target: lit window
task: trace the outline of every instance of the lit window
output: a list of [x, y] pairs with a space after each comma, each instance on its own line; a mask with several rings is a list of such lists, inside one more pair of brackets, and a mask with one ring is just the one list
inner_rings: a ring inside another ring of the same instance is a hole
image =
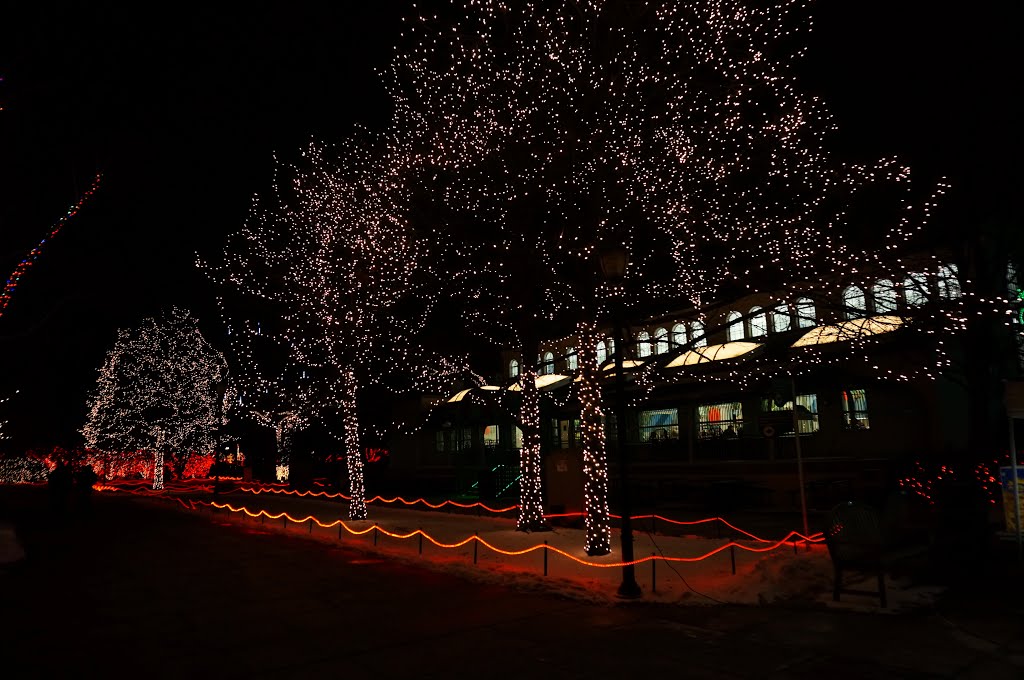
[[737, 438], [741, 432], [743, 423], [742, 406], [740, 402], [728, 402], [697, 406], [698, 437], [702, 439], [725, 438]]
[[598, 341], [596, 350], [597, 356], [597, 361], [599, 365], [604, 363], [608, 357], [608, 352], [607, 347], [605, 341], [601, 340], [602, 341]]
[[743, 324], [741, 314], [735, 310], [728, 313], [726, 321], [727, 327], [727, 337], [728, 341], [738, 341], [743, 339]]
[[768, 334], [768, 322], [766, 312], [760, 307], [755, 306], [750, 310], [749, 315], [750, 337], [762, 337]]
[[791, 318], [788, 305], [784, 303], [776, 306], [772, 311], [772, 324], [775, 332], [785, 332], [791, 329]]
[[842, 404], [844, 423], [847, 429], [861, 430], [869, 428], [869, 423], [865, 389], [855, 389], [853, 390], [846, 390], [842, 392]]
[[647, 331], [641, 331], [636, 334], [637, 346], [637, 356], [641, 358], [651, 356], [651, 347], [650, 336]]
[[895, 312], [898, 307], [898, 293], [895, 285], [893, 281], [886, 279], [880, 279], [874, 283], [872, 290], [872, 294], [874, 301], [874, 311], [878, 314], [884, 314]]
[[658, 442], [670, 440], [678, 440], [678, 409], [661, 409], [657, 410], [640, 411], [639, 416], [639, 437], [641, 442]]
[[655, 346], [655, 354], [663, 354], [669, 351], [668, 329], [664, 328], [657, 328], [654, 334]]
[[570, 347], [568, 350], [567, 357], [566, 356], [567, 366], [568, 370], [573, 371], [577, 369], [578, 365], [578, 360], [576, 352], [574, 348]]
[[690, 336], [694, 347], [703, 347], [707, 346], [707, 340], [704, 325], [699, 321], [694, 321], [690, 323]]
[[937, 282], [939, 295], [944, 298], [949, 299], [953, 299], [961, 297], [962, 291], [958, 277], [958, 272], [955, 264], [951, 263], [939, 266]]
[[551, 419], [551, 446], [555, 448], [567, 449], [571, 446], [579, 446], [582, 438], [579, 418], [571, 421], [566, 419]]
[[509, 366], [508, 370], [510, 378], [515, 378], [519, 376], [520, 372], [520, 368], [518, 360], [513, 359], [509, 362]]
[[842, 292], [842, 300], [844, 308], [844, 314], [847, 319], [853, 319], [865, 316], [866, 310], [866, 299], [864, 291], [860, 288], [856, 286], [849, 286]]
[[[796, 398], [797, 406], [797, 420], [800, 434], [810, 434], [819, 431], [817, 400], [817, 394], [797, 394]], [[791, 399], [780, 405], [772, 398], [762, 400], [762, 413], [777, 412], [793, 412], [793, 403]]]
[[799, 298], [795, 304], [797, 324], [797, 328], [811, 328], [817, 325], [816, 311], [814, 303], [810, 298]]
[[483, 443], [486, 448], [497, 448], [499, 443], [499, 430], [498, 425], [489, 425], [484, 427], [483, 438]]
[[681, 323], [673, 325], [671, 332], [671, 344], [673, 349], [678, 349], [686, 344], [687, 340], [686, 329], [685, 325]]
[[513, 428], [513, 449], [522, 449], [522, 445], [523, 435], [522, 431], [519, 427], [515, 426]]
[[554, 356], [552, 352], [546, 352], [540, 357], [538, 357], [538, 363], [540, 364], [538, 373], [542, 375], [554, 374]]
[[923, 305], [927, 302], [928, 292], [926, 275], [922, 273], [912, 273], [906, 277], [903, 283], [904, 294], [908, 307], [919, 307]]

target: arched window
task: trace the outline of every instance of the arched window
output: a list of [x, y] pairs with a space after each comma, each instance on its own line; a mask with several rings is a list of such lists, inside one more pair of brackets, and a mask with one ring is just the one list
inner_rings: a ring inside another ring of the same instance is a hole
[[567, 352], [566, 359], [567, 369], [571, 371], [577, 370], [578, 366], [578, 360], [575, 348], [570, 347]]
[[755, 306], [749, 311], [749, 337], [762, 337], [768, 334], [768, 325], [767, 314], [761, 307]]
[[844, 314], [847, 319], [853, 319], [865, 316], [866, 310], [866, 299], [864, 291], [860, 288], [856, 286], [849, 286], [843, 290], [842, 298], [844, 309]]
[[686, 344], [687, 340], [686, 328], [684, 324], [678, 323], [671, 328], [671, 343], [672, 349], [677, 349]]
[[604, 340], [598, 341], [596, 350], [597, 354], [597, 359], [598, 365], [603, 364], [607, 360], [608, 356], [608, 350], [606, 344]]
[[707, 346], [707, 340], [704, 326], [702, 322], [694, 320], [690, 324], [690, 336], [694, 347], [703, 347]]
[[545, 352], [539, 359], [540, 364], [538, 373], [542, 375], [553, 374], [554, 372], [554, 356], [552, 352]]
[[742, 340], [744, 336], [744, 332], [742, 319], [742, 315], [737, 311], [730, 311], [727, 316], [726, 320], [727, 328], [727, 341], [735, 341]]
[[637, 357], [641, 358], [646, 357], [651, 355], [651, 347], [650, 336], [647, 331], [640, 331], [636, 334], [637, 348]]
[[509, 363], [508, 370], [509, 378], [515, 378], [519, 376], [520, 372], [520, 366], [518, 360], [512, 359]]
[[896, 287], [893, 281], [886, 279], [880, 279], [873, 284], [872, 289], [872, 294], [874, 301], [874, 311], [878, 314], [884, 314], [895, 312], [898, 307], [898, 296]]
[[792, 322], [788, 305], [783, 303], [776, 306], [772, 311], [771, 315], [773, 330], [776, 332], [785, 332], [791, 330]]
[[657, 328], [654, 334], [655, 345], [654, 354], [663, 354], [669, 351], [668, 329], [664, 328]]
[[903, 283], [904, 295], [907, 305], [912, 308], [924, 305], [927, 301], [928, 296], [927, 277], [924, 273], [911, 273], [905, 278]]
[[962, 291], [958, 277], [958, 272], [955, 264], [950, 263], [939, 266], [937, 280], [939, 296], [948, 299], [953, 299], [958, 298], [962, 295]]
[[810, 298], [798, 298], [795, 305], [797, 324], [797, 328], [811, 328], [817, 325], [816, 311], [814, 303]]

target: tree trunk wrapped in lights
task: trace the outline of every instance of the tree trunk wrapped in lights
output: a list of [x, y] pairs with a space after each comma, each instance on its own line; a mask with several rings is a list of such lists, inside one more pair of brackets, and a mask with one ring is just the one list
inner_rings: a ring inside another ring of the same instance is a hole
[[349, 520], [367, 520], [366, 498], [362, 454], [359, 443], [359, 429], [356, 411], [357, 405], [357, 382], [355, 372], [349, 369], [345, 371], [344, 395], [340, 407], [343, 423], [343, 441], [349, 482]]
[[540, 395], [536, 385], [537, 373], [532, 361], [524, 361], [525, 366], [521, 382], [522, 390], [521, 394], [520, 421], [522, 432], [522, 448], [520, 452], [520, 511], [517, 526], [518, 531], [540, 531], [548, 528], [545, 522], [542, 491], [540, 417], [539, 404]]
[[584, 480], [585, 548], [588, 555], [595, 556], [611, 553], [610, 512], [608, 502], [609, 485], [607, 453], [599, 384], [600, 370], [598, 365], [596, 347], [602, 336], [597, 332], [594, 323], [581, 322], [578, 327], [577, 339], [578, 367], [580, 376], [579, 391], [581, 438]]

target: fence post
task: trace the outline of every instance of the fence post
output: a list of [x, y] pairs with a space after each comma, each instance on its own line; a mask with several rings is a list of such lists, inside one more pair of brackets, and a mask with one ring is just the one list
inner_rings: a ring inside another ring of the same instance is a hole
[[546, 576], [548, 575], [548, 547], [547, 549], [548, 541], [546, 540], [544, 541], [543, 556], [543, 575]]
[[342, 537], [343, 524], [339, 519], [338, 530], [338, 540], [340, 541]]
[[734, 575], [736, 574], [735, 551], [735, 546], [730, 544], [730, 552], [731, 566], [732, 574]]
[[652, 568], [652, 583], [651, 585], [652, 589], [652, 593], [656, 593], [656, 554], [652, 552], [651, 554], [652, 558], [651, 562]]
[[422, 556], [423, 550], [423, 535], [421, 527], [418, 531], [420, 532], [418, 536], [418, 554]]
[[312, 516], [309, 521], [309, 526], [308, 533], [311, 534], [312, 532], [313, 525], [313, 521]]
[[282, 516], [283, 530], [287, 529], [287, 514], [283, 515]]
[[[474, 539], [473, 544], [473, 564], [476, 565], [478, 558], [478, 547], [479, 541]], [[478, 532], [474, 531], [474, 537], [478, 537]]]
[[375, 523], [373, 526], [373, 545], [376, 546], [378, 541], [378, 531], [377, 526]]
[[794, 553], [795, 555], [798, 554], [798, 542], [795, 536], [793, 539], [793, 543]]
[[260, 516], [260, 520], [262, 526], [265, 522], [265, 515], [264, 515], [262, 510], [261, 509]]

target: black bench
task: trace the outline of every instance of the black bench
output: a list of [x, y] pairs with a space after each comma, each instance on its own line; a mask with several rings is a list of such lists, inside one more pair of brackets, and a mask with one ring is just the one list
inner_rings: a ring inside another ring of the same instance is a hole
[[[889, 521], [889, 512], [885, 522], [881, 521], [876, 510], [867, 504], [848, 502], [836, 506], [830, 513], [828, 525], [824, 533], [827, 546], [834, 568], [834, 601], [840, 601], [840, 594], [853, 594], [879, 596], [882, 609], [887, 607], [885, 584], [885, 572], [894, 563], [921, 553], [929, 549], [927, 543], [910, 538], [897, 523]], [[847, 571], [855, 571], [877, 575], [878, 591], [869, 591], [843, 587], [843, 574]]]

